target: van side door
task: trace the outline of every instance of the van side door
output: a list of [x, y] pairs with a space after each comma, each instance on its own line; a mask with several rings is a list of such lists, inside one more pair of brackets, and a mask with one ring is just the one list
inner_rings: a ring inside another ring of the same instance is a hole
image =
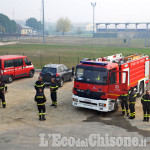
[[23, 65], [23, 58], [18, 58], [20, 59], [14, 59], [15, 73], [15, 78], [26, 76], [27, 74], [26, 70]]
[[31, 62], [28, 58], [24, 58], [24, 67], [22, 68], [24, 68], [26, 73], [29, 74], [30, 68], [33, 68], [33, 66]]

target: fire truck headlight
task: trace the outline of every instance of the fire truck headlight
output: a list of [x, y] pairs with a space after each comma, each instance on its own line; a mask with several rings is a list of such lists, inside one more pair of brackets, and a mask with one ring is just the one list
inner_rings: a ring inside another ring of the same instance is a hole
[[106, 107], [106, 104], [103, 103], [99, 103], [99, 106], [102, 107]]
[[3, 72], [5, 71], [1, 70], [1, 74], [5, 73]]
[[75, 102], [78, 102], [78, 99], [73, 98], [74, 103]]

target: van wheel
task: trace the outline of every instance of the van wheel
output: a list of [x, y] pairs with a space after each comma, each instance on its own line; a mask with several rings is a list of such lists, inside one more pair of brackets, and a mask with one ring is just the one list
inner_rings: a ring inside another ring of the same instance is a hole
[[29, 73], [29, 76], [27, 77], [32, 78], [34, 75], [34, 71], [32, 69]]
[[13, 76], [9, 76], [7, 80], [8, 83], [12, 83], [13, 81]]
[[60, 84], [60, 87], [63, 87], [64, 82], [63, 78], [61, 78], [60, 82], [59, 86]]
[[141, 82], [139, 88], [139, 93], [136, 95], [139, 97], [141, 97], [144, 92], [144, 87], [143, 82]]

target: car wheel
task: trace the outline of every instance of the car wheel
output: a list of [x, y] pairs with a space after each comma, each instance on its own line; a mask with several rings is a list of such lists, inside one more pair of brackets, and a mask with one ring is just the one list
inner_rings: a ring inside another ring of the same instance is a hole
[[13, 76], [9, 76], [7, 80], [8, 83], [12, 83], [13, 81]]
[[60, 81], [60, 87], [63, 87], [64, 81], [62, 78]]
[[34, 71], [32, 69], [29, 73], [29, 76], [27, 77], [32, 78], [34, 75]]

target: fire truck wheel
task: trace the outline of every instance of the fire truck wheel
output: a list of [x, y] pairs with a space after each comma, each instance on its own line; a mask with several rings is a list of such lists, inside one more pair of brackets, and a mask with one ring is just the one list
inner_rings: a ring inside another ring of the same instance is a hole
[[64, 82], [63, 78], [61, 78], [59, 85], [61, 88], [63, 86]]
[[13, 81], [13, 76], [10, 75], [7, 80], [8, 83], [12, 83]]
[[32, 69], [29, 73], [29, 76], [27, 77], [32, 78], [34, 75], [34, 71]]
[[143, 82], [141, 82], [139, 88], [139, 93], [136, 95], [139, 97], [141, 97], [144, 92], [144, 87]]
[[113, 112], [114, 112], [118, 111], [119, 107], [119, 102], [118, 104], [117, 100], [115, 100], [114, 108]]

